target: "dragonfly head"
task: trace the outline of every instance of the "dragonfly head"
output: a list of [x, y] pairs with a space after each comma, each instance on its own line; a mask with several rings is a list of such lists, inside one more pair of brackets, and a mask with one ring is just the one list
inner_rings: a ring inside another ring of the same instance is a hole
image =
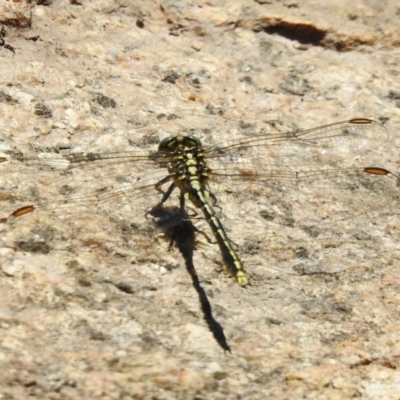
[[179, 148], [197, 148], [197, 149], [202, 147], [201, 142], [197, 137], [192, 135], [186, 136], [179, 135], [174, 137], [168, 137], [162, 140], [159, 145], [158, 150], [159, 153], [170, 153], [175, 152]]

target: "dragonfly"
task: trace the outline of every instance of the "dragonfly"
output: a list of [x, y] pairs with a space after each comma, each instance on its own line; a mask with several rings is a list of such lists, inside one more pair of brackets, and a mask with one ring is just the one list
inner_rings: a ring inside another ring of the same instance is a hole
[[[355, 118], [309, 129], [285, 132], [253, 134], [205, 145], [197, 136], [180, 134], [162, 139], [156, 148], [104, 153], [69, 153], [61, 156], [52, 153], [26, 154], [11, 150], [0, 158], [0, 170], [3, 177], [15, 174], [16, 184], [4, 189], [0, 200], [16, 206], [7, 219], [7, 222], [36, 211], [48, 211], [60, 216], [67, 212], [74, 213], [80, 210], [93, 210], [109, 212], [127, 205], [136, 210], [141, 201], [147, 205], [159, 207], [171, 203], [181, 209], [194, 208], [207, 222], [219, 248], [226, 271], [242, 286], [246, 286], [249, 281], [236, 244], [229, 238], [227, 224], [239, 224], [242, 217], [253, 228], [261, 224], [281, 224], [289, 226], [317, 225], [356, 217], [368, 213], [387, 209], [399, 203], [400, 177], [380, 165], [366, 164], [369, 154], [389, 139], [389, 132], [382, 124], [367, 118]], [[219, 198], [227, 196], [237, 200], [237, 211], [232, 210], [234, 218], [224, 217], [225, 210]], [[302, 213], [303, 208], [310, 210], [306, 217]]]

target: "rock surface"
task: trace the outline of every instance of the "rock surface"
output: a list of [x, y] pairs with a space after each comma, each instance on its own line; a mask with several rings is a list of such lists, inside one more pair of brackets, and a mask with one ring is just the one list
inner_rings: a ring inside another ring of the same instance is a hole
[[[0, 399], [301, 399], [398, 399], [400, 390], [400, 350], [399, 213], [395, 207], [370, 210], [376, 213], [307, 231], [297, 228], [269, 226], [261, 233], [234, 218], [230, 237], [238, 243], [252, 284], [244, 290], [223, 272], [217, 247], [198, 235], [194, 263], [202, 285], [232, 353], [224, 352], [204, 321], [197, 294], [177, 249], [168, 252], [168, 242], [159, 239], [151, 221], [143, 215], [159, 196], [150, 191], [138, 203], [109, 201], [106, 214], [95, 208], [83, 211], [57, 204], [53, 211], [32, 213], [4, 224], [0, 237]], [[25, 1], [0, 4], [0, 24], [4, 25], [0, 50], [0, 151], [4, 154], [17, 150], [27, 153], [99, 152], [156, 149], [159, 138], [193, 130], [203, 141], [218, 142], [235, 135], [303, 129], [356, 117], [366, 117], [385, 123], [391, 138], [359, 161], [399, 173], [400, 86], [399, 9], [397, 1], [335, 1], [328, 5], [315, 1], [221, 1], [60, 1]], [[25, 201], [14, 194], [23, 189], [35, 197], [36, 170], [23, 170], [1, 176], [2, 221]], [[82, 187], [97, 189], [111, 185], [111, 172], [91, 170], [75, 175]], [[252, 189], [245, 187], [243, 198], [233, 199], [224, 189], [218, 192], [218, 206], [237, 217]], [[123, 165], [113, 175], [131, 182], [146, 176], [146, 170], [131, 170], [135, 166]], [[68, 174], [40, 174], [42, 189], [55, 196], [56, 179], [69, 179]], [[65, 194], [71, 189], [66, 183], [61, 187]]]

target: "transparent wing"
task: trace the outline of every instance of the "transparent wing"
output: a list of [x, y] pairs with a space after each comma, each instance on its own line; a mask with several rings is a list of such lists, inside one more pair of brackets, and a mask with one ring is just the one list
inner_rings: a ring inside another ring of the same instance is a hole
[[113, 212], [124, 207], [134, 207], [143, 197], [151, 196], [157, 205], [162, 196], [155, 188], [156, 184], [168, 174], [161, 162], [156, 159], [152, 159], [152, 154], [148, 152], [120, 152], [105, 154], [70, 154], [63, 158], [49, 157], [45, 154], [38, 157], [25, 157], [21, 155], [0, 158], [2, 173], [0, 178], [2, 190], [0, 196], [3, 211], [9, 211], [17, 216], [35, 210], [51, 210], [61, 215], [68, 212], [75, 213], [87, 210]]
[[49, 172], [62, 170], [65, 171], [75, 170], [73, 173], [79, 174], [80, 170], [88, 171], [89, 169], [104, 168], [109, 169], [115, 165], [119, 165], [127, 163], [133, 165], [154, 164], [148, 151], [132, 152], [127, 152], [97, 153], [72, 153], [68, 154], [64, 157], [55, 157], [48, 153], [43, 153], [31, 156], [25, 156], [21, 154], [17, 154], [4, 157], [0, 157], [0, 163], [2, 163], [2, 172], [7, 173], [18, 171], [20, 173], [25, 173], [41, 171], [42, 172]]
[[363, 156], [386, 141], [389, 135], [385, 127], [378, 123], [368, 119], [355, 119], [323, 126], [299, 132], [267, 135], [260, 135], [232, 140], [221, 147], [217, 146], [208, 147], [205, 151], [212, 172], [210, 186], [210, 191], [228, 191], [242, 202], [242, 210], [246, 198], [251, 198], [254, 213], [255, 204], [261, 205], [261, 213], [267, 221], [287, 225], [318, 224], [352, 218], [372, 212], [377, 213], [396, 209], [399, 193], [399, 178], [394, 174], [373, 165], [360, 165], [359, 156]]
[[[387, 140], [388, 132], [380, 123], [360, 118], [298, 132], [246, 136], [205, 148], [204, 152], [211, 169], [210, 190], [218, 200], [218, 205], [224, 207], [223, 193], [228, 192], [239, 201], [236, 213], [230, 208], [234, 217], [243, 215], [244, 210], [249, 210], [257, 218], [262, 217], [264, 222], [283, 223], [287, 225], [319, 223], [323, 221], [338, 220], [390, 207], [398, 200], [398, 178], [392, 173], [373, 172], [373, 168], [339, 168], [338, 163], [346, 159], [354, 158], [357, 165], [356, 156], [369, 152]], [[8, 207], [10, 213], [22, 207], [33, 205], [35, 209], [49, 209], [59, 213], [93, 209], [110, 212], [127, 207], [139, 212], [160, 202], [161, 194], [155, 190], [155, 185], [167, 175], [166, 164], [168, 160], [148, 151], [137, 151], [102, 154], [95, 153], [66, 155], [62, 158], [41, 154], [31, 157], [18, 154], [0, 159], [2, 193], [0, 198]], [[173, 205], [177, 205], [176, 193], [171, 199]], [[146, 197], [146, 202], [140, 203]]]
[[360, 118], [326, 125], [297, 132], [292, 132], [257, 135], [236, 139], [205, 148], [206, 157], [212, 159], [213, 167], [217, 170], [221, 168], [230, 169], [245, 168], [249, 170], [258, 171], [260, 166], [271, 164], [280, 166], [293, 165], [334, 165], [346, 159], [365, 154], [384, 143], [389, 137], [389, 132], [382, 124], [365, 118]]
[[[214, 182], [210, 182], [210, 190], [219, 198], [217, 193], [228, 191], [230, 196], [236, 198], [241, 208], [235, 211], [246, 218], [252, 213], [255, 218], [254, 222], [271, 223], [291, 226], [318, 225], [356, 218], [368, 214], [375, 216], [385, 213], [398, 213], [398, 206], [400, 202], [400, 177], [385, 169], [374, 167], [358, 168], [352, 167], [331, 169], [323, 168], [316, 170], [303, 168], [302, 170], [272, 169], [266, 169], [258, 173], [247, 173], [244, 180], [238, 180], [238, 176], [231, 176], [224, 174], [213, 174]], [[231, 215], [233, 215], [232, 207], [230, 206]]]

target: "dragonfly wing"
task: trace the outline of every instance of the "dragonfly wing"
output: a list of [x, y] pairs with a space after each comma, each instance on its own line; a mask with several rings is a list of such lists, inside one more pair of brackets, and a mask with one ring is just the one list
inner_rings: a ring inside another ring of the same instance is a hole
[[231, 140], [205, 149], [206, 157], [211, 159], [217, 169], [222, 168], [224, 164], [235, 163], [239, 169], [241, 165], [251, 165], [256, 168], [262, 168], [265, 164], [276, 165], [282, 167], [288, 165], [334, 165], [345, 160], [368, 153], [389, 139], [389, 132], [382, 124], [365, 118], [359, 118], [296, 132], [255, 135]]
[[310, 166], [301, 168], [288, 168], [282, 169], [271, 167], [259, 172], [251, 168], [242, 171], [226, 170], [213, 170], [212, 179], [210, 183], [210, 189], [218, 199], [220, 193], [227, 192], [240, 201], [242, 209], [252, 209], [267, 222], [288, 225], [320, 225], [326, 223], [331, 223], [368, 214], [378, 215], [387, 212], [395, 213], [398, 207], [400, 196], [400, 178], [391, 172], [381, 168], [326, 168], [314, 169]]
[[[136, 163], [133, 162], [132, 155], [124, 159], [118, 158], [107, 158], [103, 157], [95, 159], [90, 163], [76, 163], [66, 159], [57, 158], [47, 159], [29, 159], [27, 166], [21, 161], [13, 160], [0, 165], [2, 167], [0, 200], [2, 204], [2, 210], [11, 214], [22, 207], [33, 206], [33, 210], [50, 210], [60, 215], [71, 213], [87, 212], [89, 210], [96, 212], [104, 211], [111, 213], [119, 210], [123, 207], [140, 209], [139, 205], [142, 198], [151, 196], [156, 205], [162, 195], [155, 190], [155, 184], [165, 177], [166, 173], [164, 169], [160, 169], [147, 158], [143, 160], [135, 158]], [[143, 209], [143, 214], [150, 204], [142, 202], [146, 204]]]

